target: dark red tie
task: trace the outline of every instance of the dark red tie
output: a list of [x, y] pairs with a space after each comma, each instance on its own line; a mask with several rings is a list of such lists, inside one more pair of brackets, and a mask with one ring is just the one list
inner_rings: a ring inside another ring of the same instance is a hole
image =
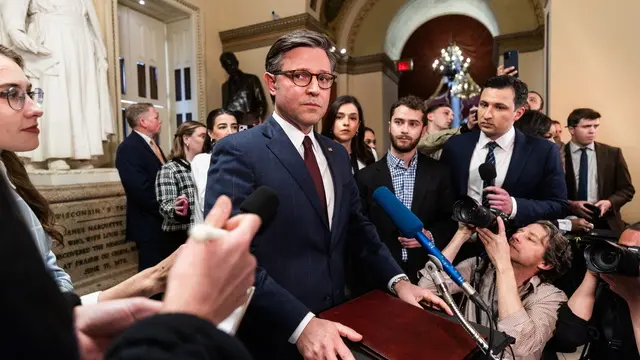
[[303, 141], [304, 153], [304, 161], [307, 168], [312, 178], [317, 192], [323, 207], [325, 210], [327, 209], [326, 198], [323, 182], [319, 167], [312, 146], [312, 142], [309, 136], [305, 136]]

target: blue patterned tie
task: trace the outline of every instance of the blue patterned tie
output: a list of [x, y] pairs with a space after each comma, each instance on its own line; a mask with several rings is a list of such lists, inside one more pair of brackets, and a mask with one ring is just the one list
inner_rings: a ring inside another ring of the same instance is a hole
[[[485, 159], [485, 163], [489, 163], [494, 165], [495, 167], [495, 156], [494, 151], [497, 146], [498, 148], [498, 144], [494, 141], [492, 141], [486, 144], [486, 148], [488, 149], [488, 152]], [[489, 207], [489, 201], [487, 197], [488, 193], [482, 192], [482, 205], [485, 207]], [[488, 181], [483, 181], [483, 189], [489, 186], [494, 186], [495, 184], [487, 182]]]
[[581, 148], [580, 164], [579, 169], [578, 197], [578, 200], [588, 201], [588, 161], [587, 148]]

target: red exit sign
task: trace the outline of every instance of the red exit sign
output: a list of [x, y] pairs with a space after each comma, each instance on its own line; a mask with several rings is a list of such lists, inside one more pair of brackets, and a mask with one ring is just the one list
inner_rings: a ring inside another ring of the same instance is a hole
[[399, 72], [412, 71], [414, 67], [413, 60], [414, 59], [403, 59], [396, 61], [396, 68]]

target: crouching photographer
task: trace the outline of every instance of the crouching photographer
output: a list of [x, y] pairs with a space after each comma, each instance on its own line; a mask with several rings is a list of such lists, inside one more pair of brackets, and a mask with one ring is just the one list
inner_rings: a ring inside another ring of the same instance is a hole
[[640, 222], [628, 227], [621, 235], [617, 244], [604, 240], [590, 240], [584, 250], [584, 256], [587, 268], [583, 281], [569, 299], [568, 303], [560, 308], [555, 333], [547, 348], [550, 352], [574, 352], [580, 345], [585, 345], [580, 359], [640, 359], [638, 351], [640, 335], [640, 280], [639, 273], [640, 257], [638, 253], [640, 246]]
[[[544, 346], [551, 337], [555, 327], [559, 307], [566, 301], [566, 295], [550, 283], [565, 272], [570, 263], [571, 253], [568, 242], [554, 225], [547, 221], [539, 221], [518, 229], [511, 236], [507, 235], [503, 218], [499, 216], [484, 224], [493, 228], [495, 232], [486, 228], [474, 228], [463, 224], [442, 252], [450, 261], [455, 258], [462, 246], [469, 240], [473, 233], [477, 231], [479, 242], [484, 246], [485, 254], [466, 259], [455, 267], [476, 290], [489, 308], [490, 314], [485, 314], [471, 302], [465, 301], [460, 308], [467, 319], [486, 326], [490, 325], [489, 315], [497, 325], [497, 329], [516, 339], [513, 349], [513, 355], [509, 352], [505, 352], [505, 358], [514, 358], [518, 360], [535, 360], [540, 359]], [[437, 288], [426, 270], [419, 271], [419, 286], [432, 290]], [[462, 291], [446, 276], [445, 282], [453, 294]]]

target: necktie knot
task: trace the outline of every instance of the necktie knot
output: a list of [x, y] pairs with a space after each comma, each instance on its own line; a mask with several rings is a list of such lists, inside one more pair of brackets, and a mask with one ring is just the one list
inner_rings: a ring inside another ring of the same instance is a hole
[[583, 153], [586, 153], [588, 149], [589, 148], [584, 147], [579, 150]]
[[486, 146], [489, 151], [491, 151], [495, 150], [496, 147], [498, 147], [498, 144], [494, 141], [488, 142]]
[[303, 142], [303, 147], [306, 149], [312, 149], [312, 142], [310, 137], [309, 136], [305, 136]]

